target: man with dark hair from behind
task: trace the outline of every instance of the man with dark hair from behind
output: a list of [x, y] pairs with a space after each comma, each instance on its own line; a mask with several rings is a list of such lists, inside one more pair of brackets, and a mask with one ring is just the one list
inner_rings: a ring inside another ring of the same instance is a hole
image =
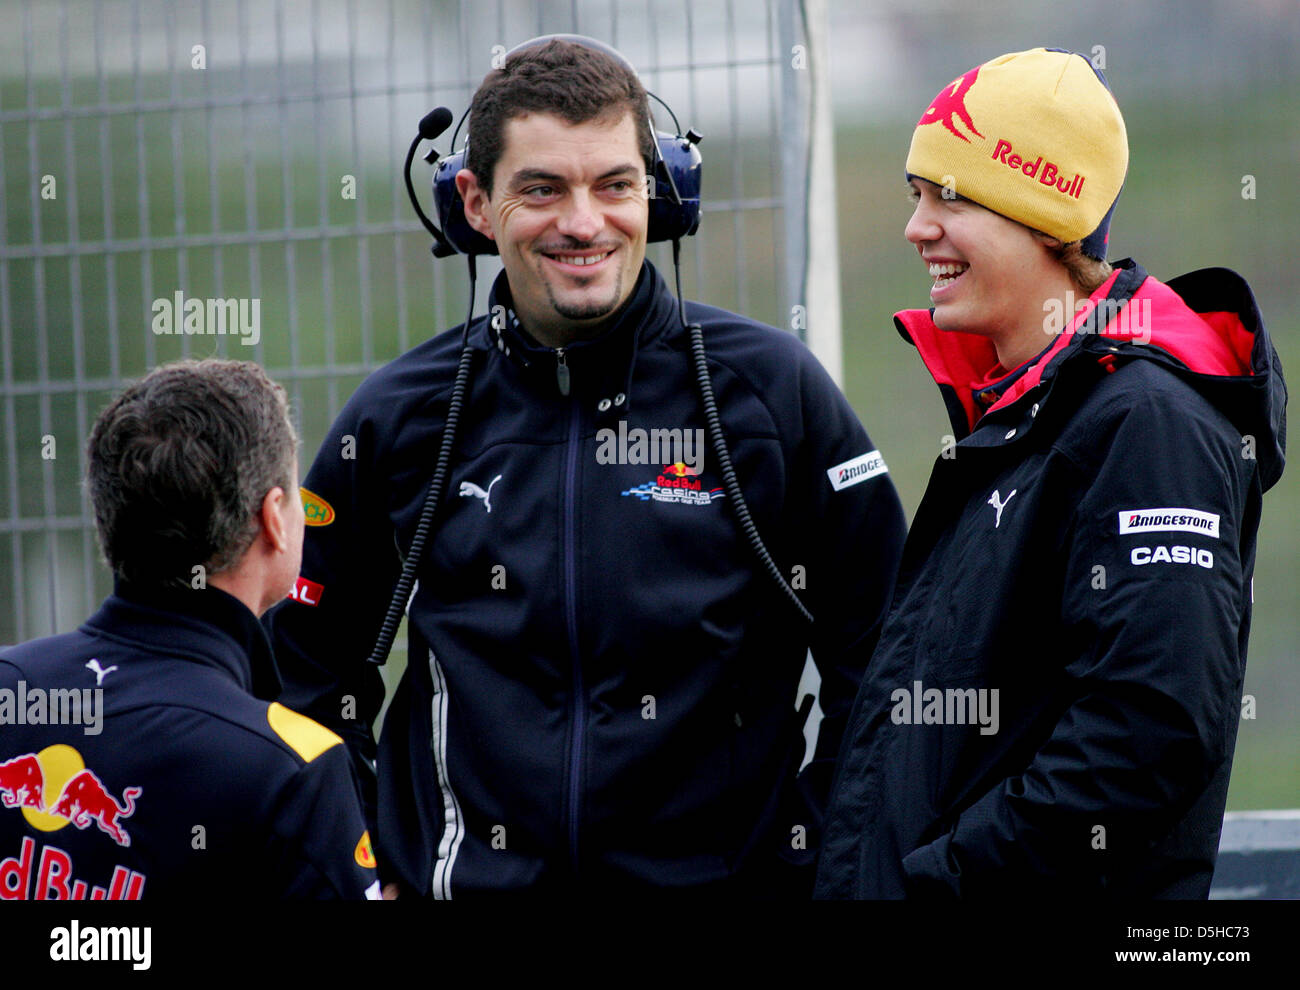
[[340, 738], [304, 716], [265, 700], [279, 694], [279, 677], [258, 616], [293, 589], [300, 563], [304, 517], [296, 487], [297, 441], [283, 390], [254, 363], [210, 360], [162, 366], [125, 390], [97, 417], [87, 446], [88, 485], [103, 553], [115, 576], [114, 592], [79, 630], [0, 651], [0, 899], [359, 898], [378, 895], [373, 860], [349, 763]]

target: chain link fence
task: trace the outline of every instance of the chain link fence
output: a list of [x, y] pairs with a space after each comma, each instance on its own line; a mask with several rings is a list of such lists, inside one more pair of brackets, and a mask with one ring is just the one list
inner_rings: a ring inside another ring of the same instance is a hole
[[[419, 117], [441, 103], [459, 116], [494, 58], [526, 38], [555, 31], [589, 34], [619, 47], [682, 123], [705, 134], [705, 214], [700, 234], [686, 246], [686, 294], [785, 327], [804, 288], [809, 78], [804, 5], [794, 0], [691, 2], [684, 0], [495, 3], [323, 0], [161, 2], [157, 0], [29, 0], [7, 6], [0, 44], [0, 416], [5, 447], [0, 507], [0, 644], [73, 629], [112, 588], [95, 544], [90, 507], [82, 488], [85, 440], [95, 415], [122, 383], [167, 360], [215, 355], [257, 360], [290, 390], [309, 462], [342, 402], [369, 371], [462, 318], [467, 283], [459, 260], [435, 263], [405, 197], [399, 168]], [[427, 195], [431, 171], [418, 164], [419, 189]], [[652, 246], [650, 258], [666, 268], [667, 247]]]

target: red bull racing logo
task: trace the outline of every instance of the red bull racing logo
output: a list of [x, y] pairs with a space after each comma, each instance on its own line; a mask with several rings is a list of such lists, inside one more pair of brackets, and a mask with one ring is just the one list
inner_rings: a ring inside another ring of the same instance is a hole
[[130, 846], [130, 838], [119, 822], [120, 818], [130, 817], [135, 809], [135, 800], [141, 792], [140, 787], [128, 787], [123, 792], [124, 804], [119, 804], [93, 771], [85, 768], [66, 783], [49, 814], [66, 819], [79, 829], [85, 830], [92, 822], [122, 846]]
[[[79, 753], [70, 746], [60, 744], [46, 748], [37, 754], [24, 754], [0, 764], [0, 804], [7, 808], [19, 808], [30, 825], [42, 831], [55, 831], [71, 824], [80, 830], [88, 829], [92, 823], [121, 846], [130, 846], [130, 837], [120, 822], [134, 813], [136, 800], [141, 794], [141, 787], [126, 787], [119, 802], [94, 772], [86, 767]], [[53, 802], [47, 802], [46, 795], [55, 794]]]
[[0, 804], [7, 808], [22, 807], [43, 810], [44, 779], [40, 763], [34, 754], [26, 754], [0, 764]]
[[[19, 755], [0, 764], [0, 807], [21, 810], [29, 826], [41, 832], [53, 832], [70, 825], [86, 831], [92, 824], [123, 848], [131, 844], [130, 836], [121, 822], [133, 815], [142, 787], [125, 787], [119, 801], [94, 771], [86, 768], [80, 754], [71, 746], [58, 744], [34, 753]], [[73, 861], [68, 852], [51, 845], [44, 845], [37, 860], [37, 840], [24, 836], [17, 855], [0, 860], [0, 899], [17, 899], [104, 900], [136, 900], [142, 896], [146, 876], [121, 865], [115, 867], [107, 886], [94, 886], [73, 877]]]
[[666, 466], [653, 482], [647, 482], [624, 491], [620, 495], [634, 497], [641, 501], [650, 501], [707, 505], [724, 495], [723, 489], [718, 487], [703, 489], [699, 471], [680, 461]]
[[941, 91], [923, 113], [917, 126], [936, 123], [942, 123], [945, 128], [960, 139], [969, 143], [969, 139], [954, 126], [954, 120], [961, 122], [969, 131], [982, 138], [983, 136], [976, 128], [965, 105], [965, 97], [975, 82], [979, 72], [978, 66], [955, 80]]
[[1078, 199], [1086, 178], [1082, 173], [1075, 173], [1068, 178], [1059, 165], [1050, 161], [1045, 162], [1042, 154], [1031, 160], [1029, 156], [1022, 156], [1013, 152], [1012, 145], [1006, 140], [998, 139], [991, 157], [1012, 169], [1022, 173], [1030, 178], [1036, 178], [1041, 184], [1053, 187], [1063, 195]]
[[36, 854], [37, 842], [30, 837], [23, 837], [18, 855], [0, 861], [0, 900], [140, 900], [147, 877], [122, 865], [116, 865], [107, 886], [89, 885], [85, 880], [74, 878], [72, 857], [65, 851], [52, 845], [43, 846], [38, 860]]

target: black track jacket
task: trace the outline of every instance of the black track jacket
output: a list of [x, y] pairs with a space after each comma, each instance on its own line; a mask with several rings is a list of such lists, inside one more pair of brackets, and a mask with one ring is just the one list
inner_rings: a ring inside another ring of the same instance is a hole
[[[400, 879], [407, 894], [447, 898], [491, 891], [611, 890], [657, 886], [811, 891], [813, 848], [844, 720], [877, 633], [904, 540], [901, 506], [882, 461], [845, 398], [805, 347], [793, 336], [715, 308], [687, 303], [688, 318], [702, 323], [717, 402], [743, 494], [775, 562], [817, 618], [812, 634], [758, 563], [732, 514], [711, 447], [693, 444], [682, 461], [652, 431], [676, 431], [683, 443], [705, 427], [677, 302], [648, 262], [625, 308], [607, 333], [557, 352], [533, 343], [515, 324], [504, 273], [470, 334], [475, 359], [449, 472], [409, 609], [410, 659], [384, 723], [378, 754], [377, 852], [382, 876]], [[432, 476], [459, 353], [459, 327], [418, 346], [367, 378], [340, 413], [305, 481], [310, 520], [299, 596], [268, 613], [289, 705], [337, 729], [363, 758], [376, 752], [370, 729], [382, 697], [378, 670], [366, 663]], [[810, 645], [821, 675], [822, 726], [815, 760], [795, 781], [804, 745], [795, 708], [797, 683]], [[562, 357], [571, 391], [560, 391]]]
[[820, 897], [1205, 897], [1211, 882], [1239, 719], [1261, 496], [1282, 474], [1286, 393], [1280, 365], [1245, 281], [1224, 268], [1202, 271], [1161, 284], [1130, 261], [1090, 297], [1098, 315], [1083, 314], [1034, 363], [996, 382], [985, 378], [998, 362], [988, 339], [936, 330], [927, 310], [899, 313], [897, 327], [920, 351], [947, 401], [958, 443], [941, 453], [910, 532], [891, 609], [852, 713], [835, 779], [816, 885]]
[[266, 634], [246, 605], [219, 589], [143, 590], [119, 583], [113, 595], [77, 631], [0, 650], [0, 899], [228, 901], [255, 902], [287, 897], [321, 899], [379, 897], [377, 873], [349, 760], [338, 735], [285, 707], [253, 696], [274, 697], [279, 687]]

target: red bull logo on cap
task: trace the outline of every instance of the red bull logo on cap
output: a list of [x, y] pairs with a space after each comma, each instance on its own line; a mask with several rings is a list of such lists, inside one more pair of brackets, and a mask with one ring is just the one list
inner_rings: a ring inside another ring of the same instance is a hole
[[1054, 187], [1062, 194], [1078, 199], [1086, 177], [1079, 172], [1067, 179], [1060, 172], [1059, 166], [1049, 161], [1045, 162], [1041, 155], [1032, 160], [1014, 153], [1010, 142], [1000, 139], [996, 143], [992, 156], [996, 160], [1012, 169], [1020, 172], [1032, 179], [1036, 178], [1041, 184]]
[[953, 121], [959, 121], [971, 132], [980, 138], [984, 137], [977, 129], [965, 105], [965, 97], [976, 81], [980, 67], [976, 67], [956, 79], [939, 93], [923, 113], [917, 126], [936, 123], [942, 123], [945, 128], [958, 138], [969, 143], [970, 139], [958, 130]]

